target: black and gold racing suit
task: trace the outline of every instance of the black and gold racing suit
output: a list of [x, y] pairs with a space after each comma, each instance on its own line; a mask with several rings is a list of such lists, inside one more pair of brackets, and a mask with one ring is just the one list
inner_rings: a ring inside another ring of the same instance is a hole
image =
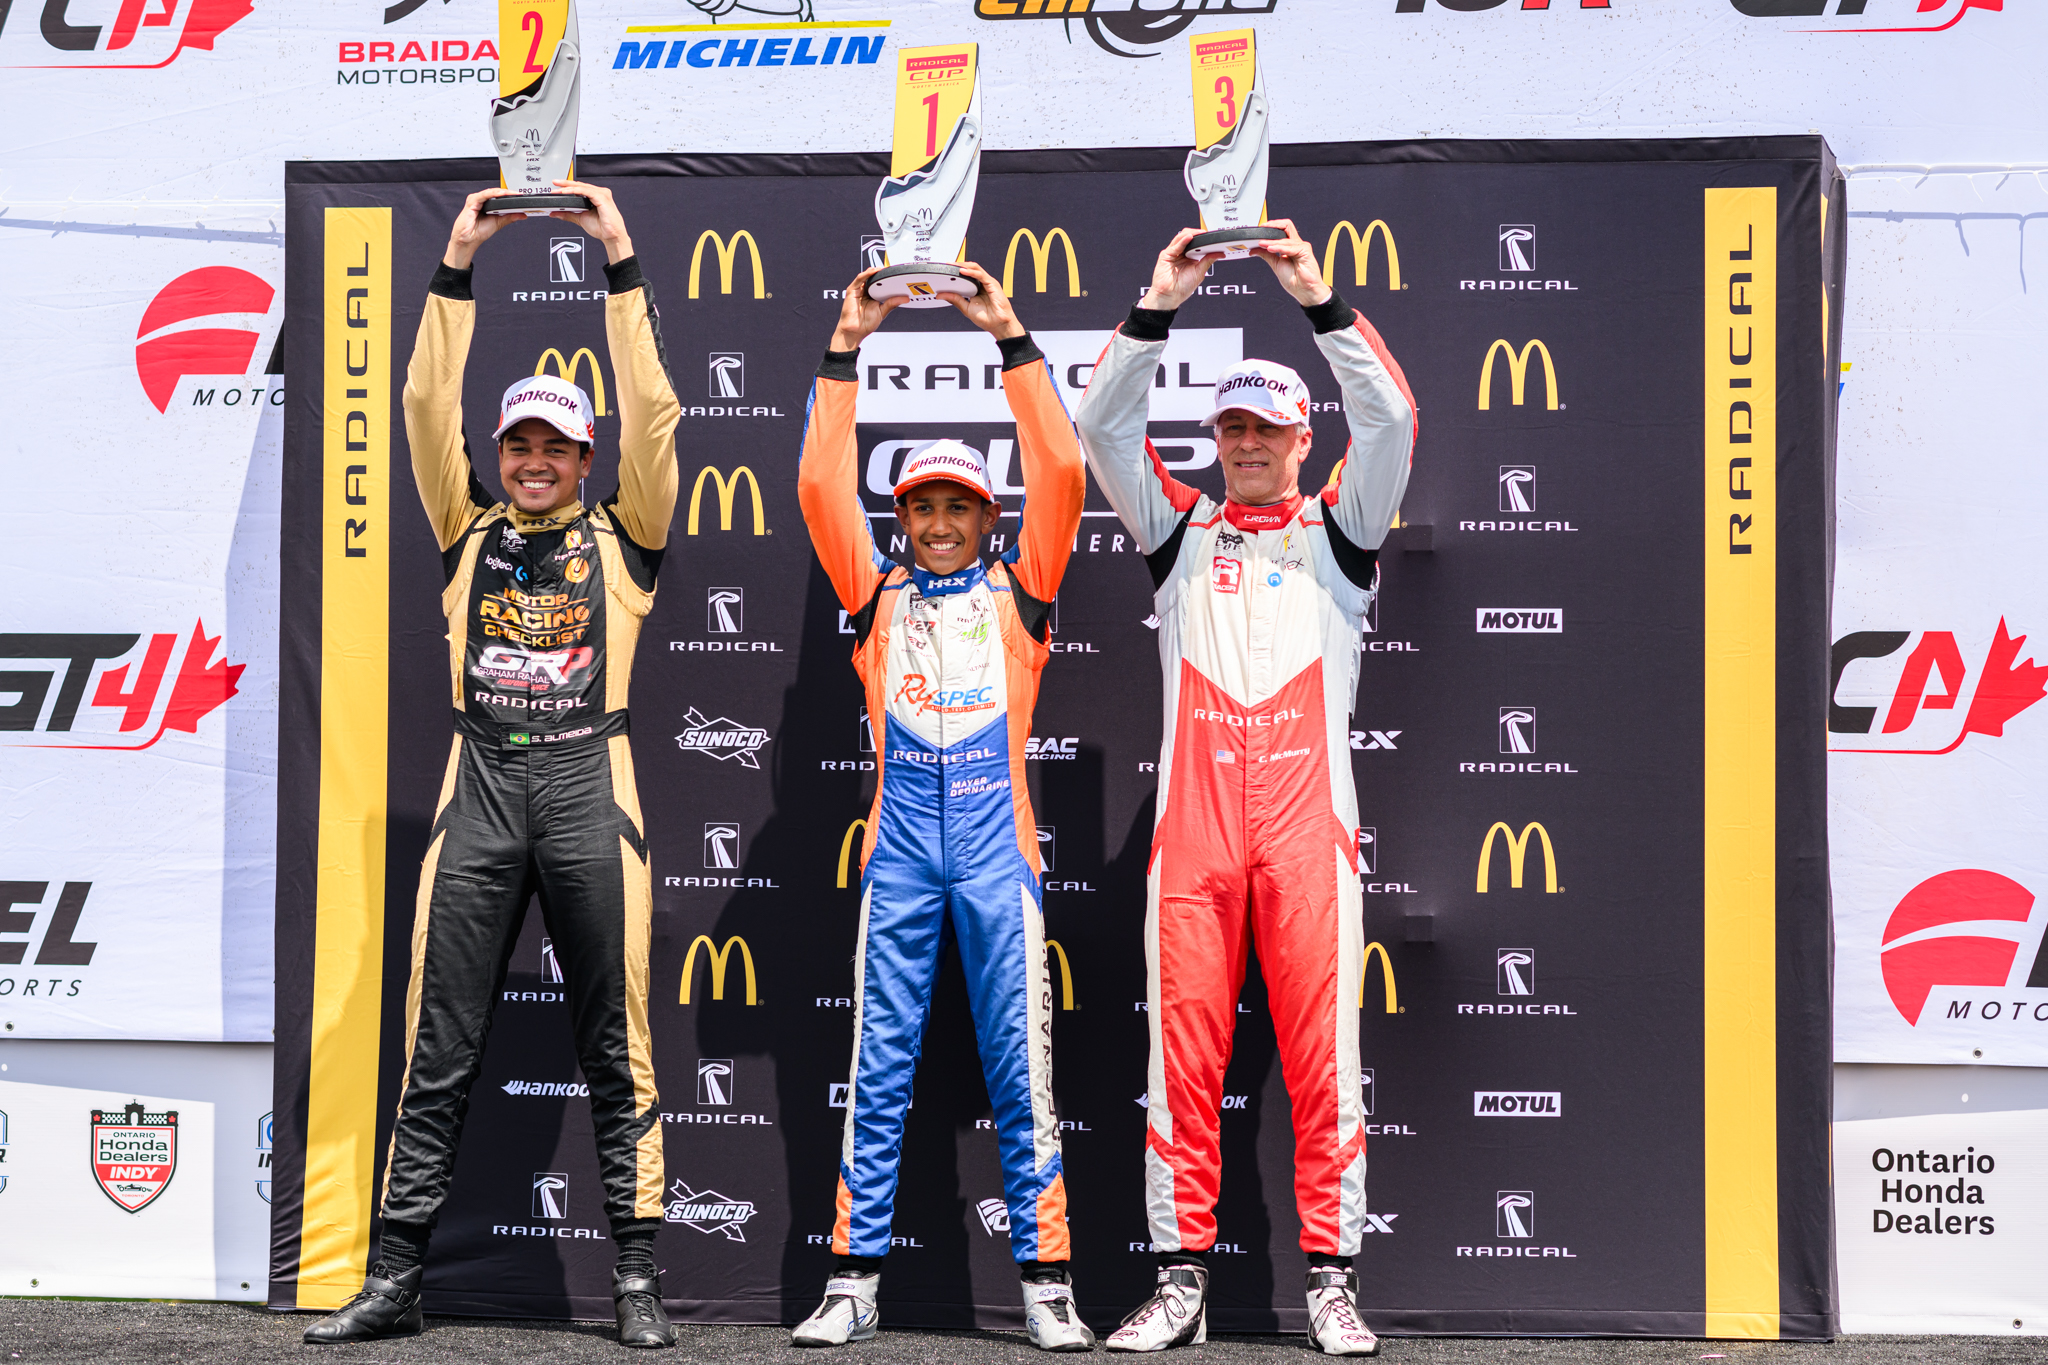
[[661, 1216], [662, 1150], [647, 1014], [651, 898], [647, 849], [627, 735], [629, 677], [639, 630], [650, 607], [678, 487], [673, 435], [680, 412], [667, 372], [656, 313], [635, 257], [608, 267], [607, 334], [621, 424], [618, 491], [594, 509], [577, 504], [532, 518], [487, 494], [471, 466], [463, 433], [462, 376], [476, 317], [469, 272], [440, 267], [433, 280], [409, 369], [403, 404], [416, 481], [443, 554], [455, 735], [419, 883], [407, 1003], [407, 1063], [386, 1173], [382, 1212], [388, 1221], [431, 1227], [446, 1193], [472, 1082], [528, 901], [537, 892], [567, 988], [576, 1047], [589, 1092], [608, 1215], [614, 1225]]

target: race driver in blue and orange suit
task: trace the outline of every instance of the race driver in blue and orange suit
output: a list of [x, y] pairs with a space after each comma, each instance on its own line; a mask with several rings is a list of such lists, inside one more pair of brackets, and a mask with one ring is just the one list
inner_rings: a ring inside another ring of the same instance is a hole
[[878, 784], [865, 838], [855, 992], [855, 1033], [832, 1246], [839, 1259], [820, 1307], [792, 1334], [795, 1345], [830, 1346], [874, 1336], [881, 1257], [888, 1251], [906, 1113], [944, 942], [957, 942], [996, 1128], [1013, 1255], [1022, 1267], [1027, 1333], [1039, 1348], [1087, 1351], [1095, 1340], [1074, 1307], [1063, 1166], [1051, 1088], [1051, 1004], [1041, 912], [1041, 864], [1022, 762], [1047, 647], [1049, 616], [1079, 524], [1086, 483], [1079, 447], [1048, 366], [995, 281], [977, 265], [961, 266], [980, 294], [947, 301], [997, 342], [1027, 490], [1016, 545], [985, 568], [980, 545], [1001, 516], [981, 454], [953, 439], [913, 449], [895, 486], [895, 514], [907, 532], [915, 564], [906, 570], [878, 552], [859, 493], [860, 461], [855, 432], [859, 345], [897, 304], [867, 298], [868, 271], [847, 286], [840, 320], [811, 393], [799, 478], [800, 501], [815, 547], [858, 638], [854, 658], [875, 724]]
[[505, 391], [495, 434], [504, 499], [489, 496], [472, 467], [463, 430], [462, 378], [475, 320], [470, 264], [479, 245], [514, 218], [480, 212], [502, 189], [471, 195], [456, 222], [424, 308], [403, 399], [416, 483], [442, 555], [455, 735], [420, 876], [406, 1004], [406, 1064], [384, 1182], [381, 1254], [355, 1299], [306, 1330], [308, 1342], [360, 1340], [420, 1331], [422, 1257], [445, 1196], [492, 1012], [529, 902], [537, 892], [566, 982], [578, 1059], [586, 1082], [616, 1260], [613, 1290], [623, 1345], [673, 1346], [651, 1247], [663, 1213], [662, 1145], [647, 1013], [651, 899], [648, 854], [627, 738], [628, 679], [641, 622], [650, 608], [678, 488], [673, 435], [681, 411], [669, 380], [652, 296], [610, 191], [576, 181], [558, 183], [593, 200], [593, 210], [561, 214], [607, 247], [605, 322], [620, 414], [618, 490], [593, 508], [578, 501], [596, 435], [589, 395], [563, 378], [528, 376]]

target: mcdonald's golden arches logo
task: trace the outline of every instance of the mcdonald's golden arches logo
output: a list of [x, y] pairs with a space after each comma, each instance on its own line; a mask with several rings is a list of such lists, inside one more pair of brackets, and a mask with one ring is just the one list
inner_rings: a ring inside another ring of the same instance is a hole
[[1478, 387], [1478, 408], [1483, 411], [1490, 409], [1491, 383], [1495, 358], [1503, 354], [1507, 357], [1512, 405], [1524, 406], [1528, 366], [1532, 351], [1540, 355], [1546, 387], [1546, 409], [1554, 411], [1560, 408], [1557, 376], [1552, 357], [1545, 343], [1538, 339], [1528, 341], [1519, 352], [1505, 339], [1497, 339], [1491, 344], [1484, 358]]
[[1058, 940], [1046, 939], [1046, 948], [1057, 962], [1061, 980], [1060, 1009], [1067, 1011], [1075, 1010], [1073, 980], [1069, 958]]
[[1523, 886], [1526, 855], [1531, 834], [1540, 837], [1545, 867], [1545, 893], [1558, 893], [1557, 869], [1553, 843], [1544, 826], [1537, 822], [1529, 822], [1517, 836], [1507, 823], [1496, 821], [1488, 828], [1477, 863], [1476, 892], [1485, 893], [1489, 891], [1491, 857], [1496, 833], [1504, 837], [1508, 851], [1510, 888], [1519, 889]]
[[694, 247], [689, 271], [687, 297], [696, 300], [700, 294], [700, 274], [706, 242], [712, 243], [716, 255], [721, 294], [730, 295], [732, 291], [734, 270], [739, 247], [744, 241], [752, 268], [753, 299], [767, 299], [762, 261], [756, 242], [749, 231], [743, 229], [734, 233], [729, 242], [716, 231], [707, 229], [700, 234]]
[[1401, 1013], [1394, 970], [1390, 956], [1381, 943], [1375, 941], [1366, 945], [1362, 958], [1359, 997], [1359, 1008], [1364, 1009], [1366, 997], [1366, 987], [1372, 962], [1376, 954], [1382, 966], [1383, 976], [1385, 1012], [1389, 1014]]
[[866, 829], [868, 823], [865, 818], [856, 818], [848, 827], [843, 837], [838, 856], [836, 886], [842, 889], [847, 887], [850, 872], [857, 873], [859, 868], [853, 861], [857, 834]]
[[750, 493], [754, 535], [768, 534], [761, 494], [756, 477], [749, 467], [741, 465], [728, 477], [714, 466], [706, 465], [700, 471], [693, 485], [686, 524], [686, 534], [694, 536], [699, 533], [701, 496], [708, 479], [714, 484], [718, 503], [719, 531], [732, 530], [733, 508], [740, 481], [744, 477]]
[[1392, 231], [1383, 220], [1373, 219], [1362, 233], [1348, 220], [1341, 221], [1332, 229], [1322, 261], [1322, 272], [1326, 281], [1334, 279], [1335, 252], [1340, 235], [1348, 235], [1353, 250], [1355, 287], [1362, 288], [1367, 285], [1369, 251], [1375, 238], [1383, 238], [1386, 257], [1388, 288], [1392, 292], [1403, 289], [1397, 245]]
[[722, 1001], [724, 997], [729, 956], [736, 946], [739, 950], [744, 969], [745, 992], [744, 1003], [750, 1007], [758, 1004], [755, 964], [746, 941], [737, 935], [728, 938], [722, 948], [715, 946], [710, 936], [699, 934], [692, 942], [686, 954], [681, 975], [680, 1004], [691, 1004], [692, 979], [698, 948], [703, 947], [710, 962], [711, 1000]]
[[608, 415], [607, 394], [602, 368], [595, 354], [587, 347], [578, 348], [569, 359], [565, 360], [560, 349], [550, 347], [541, 354], [534, 371], [535, 377], [546, 373], [551, 359], [558, 377], [574, 385], [586, 360], [590, 365], [595, 412], [599, 417]]
[[1019, 228], [1010, 239], [1006, 254], [1002, 280], [1005, 295], [1015, 295], [1014, 270], [1020, 241], [1027, 243], [1031, 253], [1035, 291], [1041, 294], [1047, 292], [1049, 271], [1055, 242], [1063, 247], [1067, 274], [1067, 293], [1069, 297], [1080, 297], [1084, 293], [1080, 284], [1076, 251], [1071, 239], [1062, 227], [1053, 227], [1042, 242], [1030, 228]]

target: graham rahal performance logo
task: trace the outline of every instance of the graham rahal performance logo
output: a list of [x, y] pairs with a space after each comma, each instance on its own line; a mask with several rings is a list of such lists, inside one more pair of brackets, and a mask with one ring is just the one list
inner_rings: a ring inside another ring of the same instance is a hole
[[753, 1202], [733, 1199], [713, 1190], [696, 1191], [680, 1177], [670, 1187], [671, 1200], [666, 1207], [664, 1217], [667, 1222], [684, 1224], [704, 1233], [720, 1233], [732, 1241], [745, 1242], [743, 1227], [757, 1212]]
[[[276, 294], [272, 286], [256, 275], [233, 267], [209, 266], [183, 273], [164, 286], [146, 307], [137, 330], [136, 368], [144, 393], [159, 412], [167, 411], [180, 380], [188, 376], [244, 376], [250, 372], [261, 324]], [[193, 404], [208, 407], [216, 401], [212, 389], [194, 392]], [[221, 406], [234, 406], [243, 400], [238, 388], [219, 395]]]
[[1898, 1013], [1913, 1027], [1953, 1027], [1979, 1020], [1998, 1026], [2048, 1025], [2048, 956], [2039, 949], [2023, 956], [2022, 949], [2043, 942], [2043, 925], [2036, 920], [2034, 893], [2008, 877], [1983, 869], [1960, 869], [1941, 873], [1918, 884], [1899, 902], [1883, 929], [1879, 962], [1886, 989]]
[[[212, 51], [217, 36], [253, 12], [253, 0], [119, 0], [118, 8], [109, 0], [92, 5], [75, 0], [46, 0], [42, 5], [13, 7], [10, 26], [10, 6], [0, 4], [0, 65], [11, 67], [152, 68], [166, 67], [186, 49]], [[28, 19], [39, 10], [39, 22]]]
[[685, 715], [690, 727], [675, 737], [681, 749], [703, 753], [721, 761], [737, 758], [743, 766], [756, 769], [760, 766], [755, 752], [771, 739], [765, 730], [742, 725], [728, 718], [707, 719], [693, 706]]
[[131, 1101], [124, 1109], [91, 1112], [92, 1169], [102, 1189], [116, 1205], [131, 1213], [138, 1212], [162, 1194], [172, 1179], [176, 1168], [178, 1111], [148, 1112], [140, 1103]]
[[246, 665], [215, 657], [223, 639], [204, 635], [203, 622], [196, 622], [188, 639], [175, 634], [0, 633], [0, 743], [29, 747], [127, 750], [149, 748], [170, 731], [196, 733], [201, 719], [238, 694], [237, 682]]
[[1067, 41], [1072, 42], [1076, 20], [1099, 47], [1118, 56], [1137, 58], [1159, 55], [1152, 50], [1184, 33], [1198, 17], [1233, 20], [1243, 16], [1273, 13], [1278, 0], [1150, 0], [1138, 6], [1123, 0], [1027, 0], [974, 0], [974, 11], [978, 18], [991, 21], [1058, 20], [1064, 24]]
[[[1863, 736], [1861, 740], [1830, 744], [1831, 752], [1939, 755], [1954, 751], [1972, 734], [2002, 738], [2006, 724], [2048, 695], [2048, 668], [2019, 657], [2028, 637], [2011, 635], [2002, 616], [1987, 645], [1980, 636], [1966, 647], [1953, 631], [1858, 631], [1844, 636], [1832, 646], [1832, 683], [1828, 727], [1831, 734]], [[1981, 656], [1984, 662], [1972, 672], [1965, 659]]]

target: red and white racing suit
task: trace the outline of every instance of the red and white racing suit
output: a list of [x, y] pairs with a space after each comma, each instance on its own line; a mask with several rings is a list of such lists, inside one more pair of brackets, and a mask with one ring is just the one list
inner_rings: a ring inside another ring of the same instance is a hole
[[1219, 1168], [1218, 1109], [1250, 934], [1257, 940], [1293, 1114], [1301, 1248], [1311, 1254], [1356, 1254], [1367, 1202], [1357, 1034], [1364, 929], [1357, 866], [1357, 806], [1347, 747], [1363, 620], [1373, 589], [1376, 556], [1407, 486], [1416, 423], [1413, 395], [1375, 330], [1335, 296], [1307, 312], [1342, 394], [1352, 444], [1323, 493], [1261, 508], [1217, 501], [1169, 476], [1146, 438], [1149, 403], [1172, 314], [1136, 309], [1100, 359], [1075, 419], [1089, 467], [1152, 567], [1164, 683], [1164, 732], [1145, 924], [1150, 1036], [1146, 1206], [1157, 1251], [1205, 1251], [1215, 1243]]

